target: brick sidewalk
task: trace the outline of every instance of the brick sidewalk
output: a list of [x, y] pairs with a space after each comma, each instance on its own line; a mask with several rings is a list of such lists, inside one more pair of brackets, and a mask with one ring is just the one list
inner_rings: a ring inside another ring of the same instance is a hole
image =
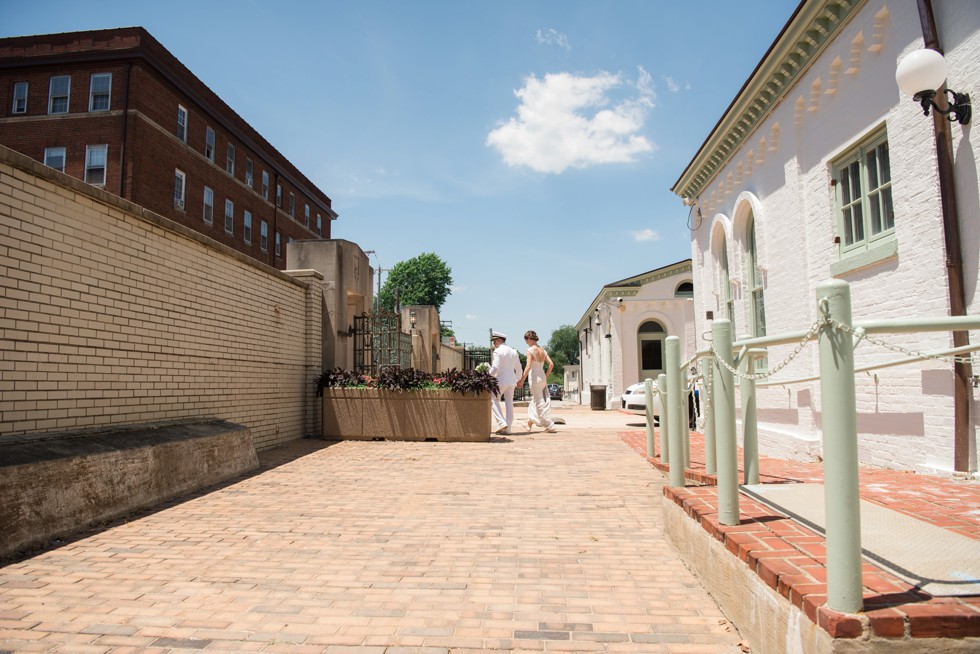
[[[856, 638], [867, 632], [882, 638], [980, 637], [980, 596], [954, 597], [932, 597], [873, 564], [865, 562], [863, 570], [865, 612], [856, 616], [835, 612], [824, 606], [826, 599], [826, 554], [823, 537], [742, 493], [740, 499], [741, 525], [722, 526], [717, 518], [717, 496], [714, 477], [705, 473], [703, 434], [691, 432], [690, 468], [685, 471], [691, 485], [677, 489], [664, 488], [665, 495], [677, 504], [770, 586], [836, 638]], [[859, 483], [861, 498], [980, 541], [980, 483], [898, 471], [861, 467]], [[760, 456], [760, 483], [823, 482], [822, 464], [790, 461]], [[620, 435], [638, 453], [646, 459], [646, 431], [628, 431]], [[658, 430], [655, 440], [655, 457], [647, 461], [666, 474], [670, 466], [660, 461]], [[739, 447], [739, 480], [742, 476], [742, 453]]]
[[463, 654], [481, 651], [594, 651], [680, 654], [739, 653], [739, 634], [663, 538], [661, 504], [663, 480], [618, 437], [627, 422], [615, 412], [561, 411], [567, 422], [557, 434], [517, 434], [488, 443], [298, 442], [261, 455], [261, 471], [0, 567], [0, 651], [94, 652], [225, 651]]

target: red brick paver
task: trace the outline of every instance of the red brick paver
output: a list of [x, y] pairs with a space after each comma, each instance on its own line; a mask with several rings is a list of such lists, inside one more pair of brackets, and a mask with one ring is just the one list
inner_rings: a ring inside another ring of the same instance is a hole
[[0, 651], [95, 652], [316, 652], [462, 654], [488, 650], [737, 654], [740, 635], [662, 537], [662, 479], [617, 436], [627, 423], [619, 413], [560, 411], [568, 423], [555, 434], [517, 434], [488, 443], [299, 442], [262, 455], [262, 471], [0, 568]]
[[[949, 638], [980, 637], [980, 596], [954, 597], [932, 597], [879, 567], [866, 562], [863, 571], [865, 611], [858, 615], [841, 614], [826, 607], [826, 554], [824, 537], [743, 494], [740, 498], [741, 525], [722, 526], [717, 517], [717, 495], [714, 476], [705, 472], [703, 434], [691, 432], [691, 464], [685, 475], [692, 485], [678, 489], [663, 488], [666, 495], [768, 584], [836, 638], [855, 638], [867, 634], [885, 638], [945, 637]], [[939, 477], [908, 472], [861, 467], [859, 483], [861, 498], [980, 541], [980, 485], [975, 481]], [[810, 463], [760, 457], [760, 483], [823, 483], [822, 463]], [[638, 453], [646, 459], [646, 431], [628, 431], [620, 435]], [[660, 471], [669, 472], [669, 465], [660, 461], [659, 431], [655, 440], [655, 456], [647, 460]], [[739, 471], [742, 476], [742, 452], [739, 448]]]

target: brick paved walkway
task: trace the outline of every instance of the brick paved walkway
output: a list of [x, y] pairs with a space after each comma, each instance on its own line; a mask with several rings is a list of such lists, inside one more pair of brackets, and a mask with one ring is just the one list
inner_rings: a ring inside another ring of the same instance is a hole
[[262, 455], [261, 472], [0, 568], [0, 651], [116, 652], [201, 651], [329, 652], [458, 654], [491, 650], [520, 651], [737, 653], [740, 636], [664, 540], [661, 528], [662, 478], [619, 437], [629, 418], [615, 412], [594, 412], [578, 407], [559, 412], [568, 422], [557, 435], [519, 434], [482, 444], [302, 441]]

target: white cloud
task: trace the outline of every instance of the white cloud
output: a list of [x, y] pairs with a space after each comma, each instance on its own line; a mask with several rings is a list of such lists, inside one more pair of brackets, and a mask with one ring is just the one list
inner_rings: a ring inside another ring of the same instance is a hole
[[549, 28], [549, 29], [543, 31], [539, 29], [536, 33], [536, 42], [540, 45], [555, 45], [570, 50], [570, 45], [566, 35], [554, 29]]
[[672, 77], [668, 75], [664, 75], [663, 77], [667, 85], [669, 91], [675, 93], [679, 91], [680, 87]]
[[[591, 77], [562, 73], [548, 74], [540, 80], [532, 74], [526, 78], [524, 87], [514, 92], [521, 102], [517, 109], [517, 115], [490, 132], [485, 144], [498, 150], [509, 166], [525, 166], [539, 172], [560, 173], [570, 167], [581, 168], [607, 163], [625, 163], [635, 161], [638, 155], [652, 152], [656, 147], [642, 133], [649, 110], [655, 106], [651, 77], [640, 67], [637, 82], [625, 82], [622, 76], [603, 72]], [[624, 87], [633, 92], [627, 97], [614, 100], [611, 92]]]
[[466, 314], [465, 316], [465, 320], [469, 321], [476, 320], [480, 317], [479, 316], [474, 314]]
[[648, 228], [642, 230], [630, 232], [633, 238], [636, 242], [650, 241], [658, 241], [661, 237], [657, 232]]

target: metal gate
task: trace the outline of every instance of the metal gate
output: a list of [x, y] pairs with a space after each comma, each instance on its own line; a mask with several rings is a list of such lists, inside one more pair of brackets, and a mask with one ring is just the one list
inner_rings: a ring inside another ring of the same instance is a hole
[[391, 366], [402, 368], [411, 367], [411, 335], [401, 332], [401, 315], [396, 313], [363, 313], [354, 317], [354, 370], [361, 374], [376, 377], [381, 368]]
[[467, 344], [463, 342], [463, 369], [468, 370], [474, 370], [480, 363], [490, 363], [491, 359], [492, 353], [489, 349], [485, 347], [473, 349], [467, 349]]

